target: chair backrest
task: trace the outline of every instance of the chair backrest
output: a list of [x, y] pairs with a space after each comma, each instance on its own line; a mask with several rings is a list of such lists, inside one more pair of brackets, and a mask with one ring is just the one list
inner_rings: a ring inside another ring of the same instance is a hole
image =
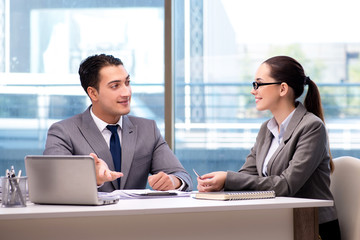
[[348, 156], [344, 156], [333, 159], [335, 167], [335, 169], [331, 177], [331, 183], [330, 188], [333, 195], [338, 216], [342, 238], [344, 240], [360, 240], [360, 159], [353, 157]]

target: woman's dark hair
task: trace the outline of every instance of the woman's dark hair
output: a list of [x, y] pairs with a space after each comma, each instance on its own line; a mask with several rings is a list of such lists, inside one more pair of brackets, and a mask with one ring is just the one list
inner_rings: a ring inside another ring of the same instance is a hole
[[[325, 123], [323, 111], [320, 94], [317, 85], [307, 76], [306, 76], [303, 68], [299, 62], [292, 58], [287, 56], [276, 56], [271, 58], [270, 58], [264, 62], [270, 67], [270, 76], [277, 81], [286, 83], [293, 89], [294, 93], [294, 102], [298, 98], [303, 94], [305, 85], [308, 85], [308, 89], [304, 101], [304, 105], [308, 111], [316, 115]], [[332, 172], [335, 169], [333, 164], [330, 150], [329, 149], [330, 159], [330, 168]]]
[[81, 84], [86, 93], [87, 93], [87, 89], [90, 85], [90, 87], [94, 87], [98, 92], [99, 90], [99, 73], [102, 68], [106, 66], [114, 66], [123, 65], [122, 61], [118, 58], [116, 58], [111, 55], [99, 54], [101, 55], [95, 55], [87, 57], [80, 65], [78, 73], [79, 73], [80, 77]]
[[309, 112], [311, 112], [317, 116], [324, 122], [324, 118], [320, 95], [317, 85], [308, 77], [306, 76], [303, 68], [299, 62], [292, 58], [287, 56], [278, 56], [267, 59], [265, 62], [271, 69], [270, 75], [277, 81], [286, 83], [293, 89], [295, 96], [294, 101], [301, 96], [304, 91], [305, 85], [308, 85], [308, 90], [304, 101], [304, 105]]

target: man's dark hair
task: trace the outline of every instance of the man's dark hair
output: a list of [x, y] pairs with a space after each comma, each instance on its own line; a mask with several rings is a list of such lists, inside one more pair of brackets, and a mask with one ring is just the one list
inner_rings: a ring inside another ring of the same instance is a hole
[[86, 59], [81, 62], [78, 73], [79, 73], [80, 77], [81, 84], [86, 93], [87, 93], [87, 89], [90, 85], [90, 87], [94, 87], [98, 92], [99, 90], [99, 73], [102, 68], [108, 66], [114, 66], [123, 65], [122, 61], [118, 58], [113, 57], [112, 55], [101, 54], [99, 55], [95, 55], [87, 57]]

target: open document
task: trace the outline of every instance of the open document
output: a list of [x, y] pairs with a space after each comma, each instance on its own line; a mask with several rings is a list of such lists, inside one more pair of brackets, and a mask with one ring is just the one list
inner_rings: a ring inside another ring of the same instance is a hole
[[174, 190], [164, 191], [159, 191], [148, 189], [128, 189], [126, 190], [116, 190], [112, 192], [99, 192], [100, 195], [109, 196], [120, 196], [120, 199], [134, 199], [153, 198], [174, 197], [189, 197], [191, 196], [191, 192], [186, 192]]

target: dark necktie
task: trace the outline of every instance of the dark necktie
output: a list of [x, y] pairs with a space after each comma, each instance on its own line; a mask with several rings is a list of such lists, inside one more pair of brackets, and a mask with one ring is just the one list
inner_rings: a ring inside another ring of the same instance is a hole
[[[110, 149], [114, 163], [115, 171], [120, 172], [121, 170], [121, 148], [119, 136], [117, 131], [118, 125], [107, 125], [107, 129], [109, 129], [112, 133], [110, 140]], [[118, 178], [118, 183], [120, 188], [120, 178]]]

